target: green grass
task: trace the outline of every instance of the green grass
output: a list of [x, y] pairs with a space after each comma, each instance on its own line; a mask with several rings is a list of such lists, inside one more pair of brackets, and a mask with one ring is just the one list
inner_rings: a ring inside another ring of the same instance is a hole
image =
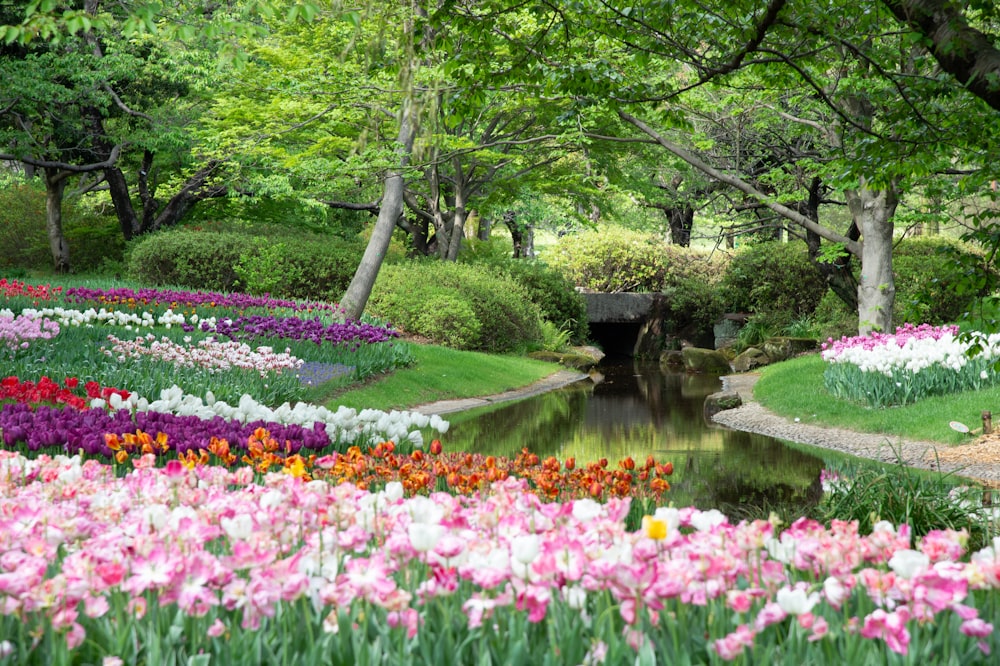
[[808, 355], [765, 368], [754, 390], [754, 396], [761, 404], [773, 412], [783, 416], [800, 419], [802, 423], [840, 427], [862, 432], [877, 433], [900, 438], [956, 444], [969, 440], [969, 436], [954, 431], [948, 424], [952, 421], [960, 421], [972, 429], [981, 427], [981, 413], [1000, 405], [1000, 387], [928, 398], [909, 406], [874, 409], [852, 402], [833, 398], [823, 386], [823, 372], [826, 364], [819, 355]]
[[336, 394], [326, 401], [328, 408], [335, 409], [339, 404], [358, 409], [371, 408], [383, 410], [408, 408], [434, 401], [490, 395], [525, 386], [563, 369], [559, 365], [516, 356], [501, 356], [455, 350], [433, 345], [411, 345], [416, 361], [414, 365], [369, 382], [362, 386]]

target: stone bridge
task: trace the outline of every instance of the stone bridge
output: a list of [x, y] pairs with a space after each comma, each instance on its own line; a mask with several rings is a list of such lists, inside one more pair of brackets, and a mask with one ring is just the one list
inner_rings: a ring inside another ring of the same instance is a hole
[[607, 354], [634, 356], [640, 333], [644, 328], [658, 298], [662, 298], [661, 294], [645, 293], [582, 293], [586, 304], [591, 338], [600, 344]]
[[720, 331], [668, 330], [664, 317], [666, 312], [666, 297], [660, 293], [586, 293], [582, 294], [586, 304], [591, 338], [600, 345], [606, 354], [622, 356], [640, 356], [658, 360], [663, 349], [676, 347], [678, 336], [694, 346], [714, 348]]

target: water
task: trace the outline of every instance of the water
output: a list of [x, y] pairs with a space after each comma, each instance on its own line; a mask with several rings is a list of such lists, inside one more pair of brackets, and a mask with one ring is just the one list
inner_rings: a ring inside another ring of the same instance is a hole
[[662, 372], [656, 365], [640, 365], [630, 359], [600, 366], [605, 381], [597, 384], [588, 381], [513, 403], [506, 403], [450, 416], [451, 428], [443, 439], [448, 449], [514, 457], [524, 446], [540, 456], [575, 457], [578, 464], [606, 458], [613, 464], [629, 455], [640, 464], [650, 453], [659, 462], [673, 462], [674, 468], [668, 500], [678, 506], [693, 505], [703, 509], [718, 508], [732, 515], [766, 515], [769, 510], [789, 509], [801, 515], [801, 510], [819, 500], [822, 459], [789, 447], [770, 437], [735, 431], [705, 421], [703, 414], [704, 397], [721, 389], [719, 377]]

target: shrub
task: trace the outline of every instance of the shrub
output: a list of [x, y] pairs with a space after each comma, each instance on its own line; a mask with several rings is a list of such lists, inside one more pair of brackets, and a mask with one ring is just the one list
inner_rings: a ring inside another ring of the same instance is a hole
[[784, 243], [771, 241], [742, 247], [732, 258], [721, 282], [726, 307], [731, 311], [755, 313], [760, 321], [782, 328], [791, 321], [812, 314], [827, 291], [827, 286], [821, 273], [811, 262], [804, 244], [796, 242]]
[[327, 300], [339, 298], [349, 283], [363, 249], [357, 241], [287, 230], [276, 230], [265, 238], [240, 232], [209, 232], [181, 228], [153, 234], [139, 240], [131, 248], [128, 258], [129, 273], [136, 279], [154, 285], [172, 285], [219, 291], [247, 290], [253, 292], [267, 292], [276, 297]]
[[493, 250], [482, 251], [489, 248], [498, 248], [498, 243], [478, 242], [473, 245], [478, 251], [460, 254], [460, 262], [484, 266], [492, 270], [504, 273], [526, 289], [532, 302], [538, 305], [544, 319], [554, 325], [557, 330], [566, 331], [568, 335], [567, 342], [579, 344], [585, 341], [589, 331], [586, 304], [583, 298], [575, 289], [573, 284], [558, 271], [536, 260], [512, 258], [509, 249], [498, 252]]
[[482, 327], [471, 305], [466, 300], [457, 300], [445, 295], [432, 296], [425, 305], [423, 311], [417, 315], [416, 326], [421, 334], [452, 348], [459, 349], [471, 349], [477, 344], [482, 332]]
[[[427, 260], [416, 260], [382, 267], [368, 304], [372, 313], [391, 322], [394, 326], [410, 333], [428, 337], [436, 342], [449, 345], [460, 344], [459, 348], [497, 353], [516, 350], [541, 343], [541, 313], [539, 307], [533, 303], [527, 290], [507, 275], [491, 273], [488, 267]], [[471, 323], [467, 315], [469, 310], [474, 314], [475, 324]], [[431, 311], [445, 308], [443, 315]]]
[[720, 319], [724, 312], [724, 303], [718, 288], [712, 281], [689, 276], [685, 276], [673, 281], [663, 289], [667, 311], [667, 321], [669, 328], [683, 336], [691, 336], [698, 332], [711, 331], [714, 324]]
[[965, 291], [960, 287], [967, 272], [988, 273], [992, 276], [992, 284], [996, 282], [996, 270], [984, 268], [982, 255], [961, 242], [941, 236], [926, 236], [904, 239], [897, 243], [893, 252], [893, 266], [896, 291], [894, 311], [894, 322], [901, 324], [905, 322], [939, 324], [954, 322], [971, 309], [978, 294], [971, 290]]
[[5, 268], [30, 268], [52, 264], [45, 229], [45, 195], [43, 190], [27, 185], [12, 185], [0, 192], [0, 261]]
[[64, 231], [70, 250], [70, 261], [73, 272], [88, 272], [101, 271], [103, 267], [120, 265], [126, 249], [126, 243], [117, 219], [113, 217], [88, 214], [79, 214], [74, 211], [64, 221]]
[[632, 231], [621, 227], [609, 226], [601, 229], [566, 235], [544, 254], [545, 261], [577, 286], [593, 291], [606, 293], [627, 292], [659, 292], [663, 286], [667, 272], [666, 244], [656, 235]]
[[710, 260], [703, 252], [668, 244], [659, 235], [632, 231], [621, 227], [609, 226], [598, 230], [563, 236], [543, 257], [544, 261], [578, 287], [604, 293], [635, 291], [642, 292], [657, 292], [692, 279], [699, 279], [709, 283], [716, 283], [722, 269], [722, 264]]

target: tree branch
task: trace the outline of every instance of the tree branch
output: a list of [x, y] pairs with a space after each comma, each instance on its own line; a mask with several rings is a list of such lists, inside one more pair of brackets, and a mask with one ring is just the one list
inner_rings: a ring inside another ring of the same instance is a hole
[[108, 159], [102, 162], [79, 165], [64, 162], [43, 160], [10, 154], [0, 153], [0, 160], [13, 161], [20, 162], [34, 167], [43, 168], [58, 169], [74, 173], [83, 173], [110, 168], [114, 166], [120, 154], [122, 146], [119, 144], [113, 147], [111, 151]]
[[1000, 49], [994, 45], [995, 38], [971, 26], [963, 13], [964, 3], [956, 3], [949, 0], [882, 0], [883, 4], [890, 10], [899, 21], [925, 38], [925, 45], [942, 68], [952, 75], [972, 93], [1000, 112]]
[[758, 200], [775, 212], [832, 242], [842, 243], [847, 251], [857, 256], [861, 255], [861, 244], [816, 223], [797, 211], [775, 201], [770, 197], [742, 179], [722, 172], [709, 165], [698, 157], [666, 139], [653, 129], [640, 120], [623, 111], [618, 111], [619, 117], [648, 135], [664, 148], [678, 157], [711, 177], [732, 187]]

